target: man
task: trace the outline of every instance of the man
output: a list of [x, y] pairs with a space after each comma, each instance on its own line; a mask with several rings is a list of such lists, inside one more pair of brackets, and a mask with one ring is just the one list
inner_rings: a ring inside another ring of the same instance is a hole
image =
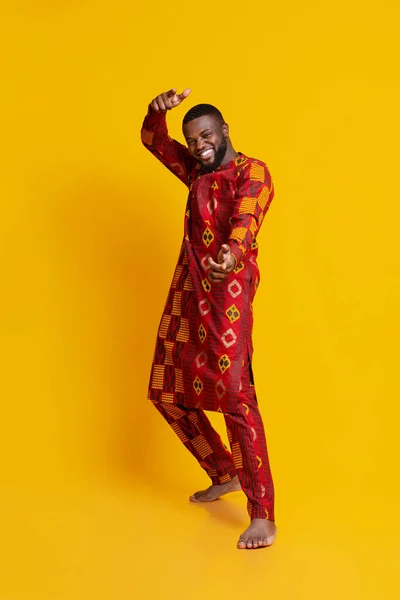
[[[251, 522], [247, 530], [241, 535], [237, 546], [241, 549], [264, 547], [272, 544], [276, 535], [274, 516], [274, 492], [262, 420], [258, 409], [251, 364], [252, 356], [252, 303], [259, 281], [256, 237], [274, 194], [270, 174], [265, 164], [235, 151], [229, 136], [229, 128], [218, 109], [208, 104], [196, 105], [183, 118], [183, 132], [188, 148], [169, 137], [166, 124], [166, 113], [183, 102], [192, 90], [186, 89], [180, 94], [172, 89], [155, 97], [151, 103], [142, 127], [142, 140], [145, 146], [189, 188], [182, 247], [159, 328], [149, 387], [149, 398], [212, 480], [212, 485], [206, 490], [195, 493], [190, 499], [193, 503], [214, 501], [226, 493], [242, 489], [248, 498], [247, 506]], [[224, 414], [231, 451], [227, 450], [206, 416], [204, 410], [220, 411]]]

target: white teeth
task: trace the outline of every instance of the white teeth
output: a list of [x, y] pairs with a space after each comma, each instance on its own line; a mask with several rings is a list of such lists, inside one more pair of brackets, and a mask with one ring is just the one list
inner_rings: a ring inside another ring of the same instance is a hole
[[200, 155], [203, 159], [204, 158], [208, 156], [211, 155], [212, 151], [213, 150], [210, 149], [206, 150], [200, 153]]

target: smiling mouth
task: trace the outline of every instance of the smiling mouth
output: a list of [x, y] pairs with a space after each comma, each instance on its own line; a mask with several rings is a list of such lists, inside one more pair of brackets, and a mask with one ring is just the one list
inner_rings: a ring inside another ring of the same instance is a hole
[[203, 151], [198, 153], [199, 158], [203, 160], [205, 160], [211, 157], [213, 152], [213, 149], [211, 148], [204, 150]]

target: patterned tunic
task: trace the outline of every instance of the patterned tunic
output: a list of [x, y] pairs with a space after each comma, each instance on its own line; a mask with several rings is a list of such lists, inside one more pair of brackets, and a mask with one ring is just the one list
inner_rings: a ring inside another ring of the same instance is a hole
[[[200, 165], [190, 154], [187, 148], [168, 136], [165, 113], [155, 113], [150, 108], [142, 129], [142, 142], [153, 154], [189, 188], [184, 225], [184, 237], [177, 264], [159, 327], [149, 386], [149, 398], [154, 401], [178, 404], [191, 408], [199, 408], [226, 413], [234, 409], [237, 403], [244, 370], [250, 367], [252, 354], [252, 304], [259, 281], [257, 258], [258, 250], [256, 237], [274, 194], [272, 181], [268, 169], [264, 163], [241, 154], [235, 159], [210, 173], [203, 172]], [[209, 276], [208, 257], [215, 261], [222, 244], [228, 244], [236, 260], [236, 267], [222, 283], [214, 284]]]

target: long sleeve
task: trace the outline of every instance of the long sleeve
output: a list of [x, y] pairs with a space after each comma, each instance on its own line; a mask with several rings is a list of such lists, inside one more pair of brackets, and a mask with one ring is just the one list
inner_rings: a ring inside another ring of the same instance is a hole
[[231, 230], [228, 243], [232, 254], [234, 254], [237, 264], [252, 247], [267, 211], [274, 195], [273, 183], [267, 167], [259, 162], [251, 161], [245, 168], [239, 176], [237, 189], [233, 213], [231, 219]]
[[195, 159], [191, 156], [187, 148], [169, 136], [166, 121], [166, 112], [157, 113], [149, 107], [148, 113], [144, 120], [141, 132], [141, 136], [142, 142], [147, 149], [175, 175], [186, 185], [188, 185], [188, 176], [196, 163]]

